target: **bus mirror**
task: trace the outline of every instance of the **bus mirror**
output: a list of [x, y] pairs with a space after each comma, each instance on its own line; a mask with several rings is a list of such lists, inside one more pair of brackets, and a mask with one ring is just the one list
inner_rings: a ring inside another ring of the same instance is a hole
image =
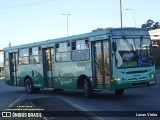
[[113, 42], [112, 45], [112, 50], [115, 51], [117, 50], [117, 47], [115, 42]]

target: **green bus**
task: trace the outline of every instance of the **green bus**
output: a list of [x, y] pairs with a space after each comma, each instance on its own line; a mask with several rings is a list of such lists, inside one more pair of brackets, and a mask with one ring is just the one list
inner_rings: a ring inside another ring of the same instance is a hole
[[125, 89], [155, 85], [156, 84], [155, 69], [154, 58], [152, 46], [152, 42], [148, 33], [149, 32], [145, 30], [140, 28], [111, 28], [109, 29], [99, 30], [88, 33], [77, 35], [70, 36], [62, 38], [54, 39], [31, 43], [27, 44], [4, 48], [4, 61], [5, 81], [8, 85], [15, 86], [21, 86], [26, 88], [27, 93], [39, 92], [42, 88], [65, 89], [82, 89], [85, 97], [91, 97], [94, 91], [109, 90], [113, 90], [116, 94], [121, 95], [123, 94]]

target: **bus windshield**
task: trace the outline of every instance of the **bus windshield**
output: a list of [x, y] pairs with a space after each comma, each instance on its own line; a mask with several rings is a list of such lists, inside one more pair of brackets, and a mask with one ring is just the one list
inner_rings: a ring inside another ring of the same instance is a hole
[[118, 68], [135, 67], [149, 66], [153, 65], [154, 61], [153, 59], [153, 55], [151, 45], [152, 47], [151, 40], [148, 38], [125, 38], [125, 37], [121, 39], [115, 39], [117, 48], [116, 55], [116, 64]]

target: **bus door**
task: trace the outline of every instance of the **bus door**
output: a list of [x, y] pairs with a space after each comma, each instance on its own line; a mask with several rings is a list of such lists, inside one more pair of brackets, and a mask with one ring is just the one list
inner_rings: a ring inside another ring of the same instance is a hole
[[17, 83], [17, 73], [18, 69], [16, 68], [18, 68], [17, 57], [17, 52], [12, 52], [14, 53], [9, 53], [9, 57], [10, 71], [11, 85], [15, 85], [16, 87]]
[[110, 84], [110, 52], [109, 41], [105, 40], [102, 41], [93, 41], [92, 44], [92, 54], [93, 52], [92, 58], [93, 62], [92, 66], [93, 64], [93, 69], [95, 84], [95, 88], [98, 88], [98, 85], [102, 86], [99, 88], [105, 88], [105, 85]]
[[43, 71], [44, 81], [45, 87], [53, 87], [53, 79], [54, 75], [53, 77], [54, 67], [54, 49], [52, 48], [44, 48], [42, 49], [43, 55], [42, 53], [43, 57]]

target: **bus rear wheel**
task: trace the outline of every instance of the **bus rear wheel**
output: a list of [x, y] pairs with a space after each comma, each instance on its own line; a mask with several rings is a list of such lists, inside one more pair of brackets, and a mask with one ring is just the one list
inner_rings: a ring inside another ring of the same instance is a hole
[[116, 95], [123, 95], [124, 93], [124, 89], [118, 89], [120, 90], [115, 90]]
[[86, 77], [84, 80], [83, 88], [84, 96], [87, 98], [91, 98], [93, 96], [93, 92], [92, 87], [90, 82]]
[[25, 86], [27, 94], [28, 93], [32, 93], [33, 91], [32, 83], [30, 79], [28, 77], [25, 82]]

